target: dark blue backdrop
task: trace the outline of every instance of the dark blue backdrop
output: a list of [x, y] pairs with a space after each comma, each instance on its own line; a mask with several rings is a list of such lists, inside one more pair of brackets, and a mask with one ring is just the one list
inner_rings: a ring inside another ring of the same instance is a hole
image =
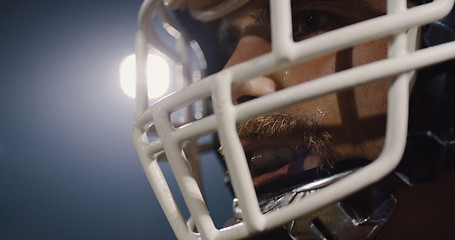
[[[173, 234], [149, 186], [132, 145], [129, 132], [133, 114], [133, 100], [122, 93], [118, 81], [118, 67], [121, 60], [133, 52], [135, 32], [137, 28], [136, 17], [141, 1], [137, 0], [54, 0], [27, 1], [23, 0], [2, 0], [0, 4], [0, 239], [14, 240], [19, 239], [175, 239]], [[230, 202], [227, 191], [209, 193], [210, 207], [218, 213], [217, 224], [221, 224], [230, 213]], [[206, 178], [211, 179], [209, 188], [221, 190], [223, 176], [220, 168], [214, 165], [213, 156], [209, 156], [204, 161], [209, 163]], [[164, 164], [163, 168], [169, 173], [169, 168]]]

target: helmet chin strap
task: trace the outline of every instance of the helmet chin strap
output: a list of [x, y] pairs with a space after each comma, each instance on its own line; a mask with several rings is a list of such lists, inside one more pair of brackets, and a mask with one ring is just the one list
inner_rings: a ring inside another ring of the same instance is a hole
[[[357, 240], [374, 239], [395, 208], [396, 204], [396, 200], [392, 194], [392, 188], [389, 187], [395, 185], [390, 183], [391, 179], [386, 179], [338, 202], [330, 204], [321, 209], [293, 221], [283, 226], [283, 228], [273, 232], [275, 239], [327, 239], [344, 239]], [[356, 171], [356, 169], [352, 170], [340, 170], [351, 164], [342, 164], [346, 166], [339, 167], [335, 170], [337, 173], [330, 175], [324, 176], [311, 181], [292, 186], [281, 186], [287, 190], [279, 192], [267, 192], [263, 189], [257, 190], [261, 210], [264, 214], [268, 212], [277, 210], [307, 196], [336, 181]], [[234, 217], [236, 222], [242, 222], [242, 212], [238, 204], [238, 200], [234, 197], [233, 204]], [[312, 169], [302, 173], [312, 175], [317, 169]], [[266, 186], [269, 190], [278, 188], [274, 182], [274, 186]], [[294, 176], [291, 182], [296, 180]], [[276, 234], [282, 234], [277, 238]], [[268, 239], [263, 237], [261, 235], [261, 239]]]

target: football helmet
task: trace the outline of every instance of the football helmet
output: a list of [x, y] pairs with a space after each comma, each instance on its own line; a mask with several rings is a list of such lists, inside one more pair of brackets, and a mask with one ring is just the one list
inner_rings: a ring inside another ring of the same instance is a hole
[[[454, 154], [455, 118], [452, 109], [455, 103], [454, 99], [453, 64], [450, 60], [455, 58], [455, 46], [454, 17], [449, 15], [455, 0], [413, 1], [416, 6], [408, 7], [406, 0], [384, 0], [387, 4], [387, 14], [361, 21], [298, 41], [293, 38], [292, 5], [297, 1], [285, 0], [269, 0], [270, 36], [271, 51], [205, 76], [205, 72], [211, 73], [211, 62], [206, 60], [204, 45], [192, 39], [185, 26], [198, 22], [214, 22], [249, 4], [250, 0], [145, 0], [139, 12], [139, 28], [136, 38], [136, 110], [131, 132], [133, 141], [145, 173], [172, 228], [179, 239], [241, 239], [260, 234], [283, 226], [293, 239], [299, 239], [304, 235], [309, 239], [324, 239], [331, 234], [340, 239], [350, 239], [357, 234], [361, 240], [374, 236], [394, 208], [395, 200], [390, 194], [376, 195], [369, 194], [383, 188], [383, 181], [392, 173], [410, 185], [434, 179]], [[305, 171], [305, 176], [264, 187], [255, 187], [249, 168], [251, 161], [245, 152], [238, 134], [239, 123], [301, 103], [314, 98], [385, 78], [394, 78], [388, 92], [385, 138], [381, 153], [374, 161], [353, 160], [333, 166], [331, 172]], [[252, 100], [234, 104], [232, 98], [232, 88], [255, 77], [269, 75], [282, 69], [304, 63], [359, 44], [389, 36], [388, 56], [383, 59], [319, 77]], [[216, 136], [222, 148], [222, 163], [226, 168], [234, 196], [234, 224], [221, 228], [215, 227], [204, 196], [198, 164], [199, 153], [213, 148], [199, 139], [208, 135]], [[152, 52], [160, 54], [173, 63], [176, 91], [152, 103], [147, 95], [147, 55]], [[158, 163], [161, 159], [168, 161], [191, 216], [187, 221], [182, 215]], [[374, 203], [362, 213], [353, 208], [358, 202], [357, 196]], [[427, 151], [438, 152], [437, 160], [428, 163]], [[179, 11], [188, 11], [194, 21]], [[410, 89], [413, 89], [410, 105]]]

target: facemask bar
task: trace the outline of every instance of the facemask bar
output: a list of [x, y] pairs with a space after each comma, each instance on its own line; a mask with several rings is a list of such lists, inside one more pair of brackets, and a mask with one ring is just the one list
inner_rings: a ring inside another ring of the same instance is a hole
[[189, 11], [194, 18], [205, 22], [214, 20], [224, 16], [237, 9], [250, 1], [248, 0], [231, 0], [227, 1], [211, 0], [163, 0], [166, 6], [175, 9], [181, 9], [187, 7], [189, 8]]
[[[432, 22], [444, 16], [452, 9], [454, 0], [436, 0], [430, 3], [410, 9], [406, 9], [406, 0], [388, 0], [388, 15], [356, 24], [296, 43], [292, 38], [291, 8], [289, 2], [271, 0], [272, 42], [272, 52], [240, 64], [208, 77], [149, 107], [146, 100], [145, 82], [140, 72], [144, 72], [145, 66], [138, 60], [138, 93], [143, 90], [142, 94], [137, 94], [136, 119], [133, 125], [132, 137], [145, 171], [161, 205], [178, 239], [235, 239], [283, 225], [327, 204], [341, 199], [381, 179], [393, 170], [400, 161], [406, 141], [409, 82], [412, 77], [412, 70], [447, 60], [455, 57], [455, 43], [450, 43], [413, 52], [408, 51], [408, 42], [415, 42], [415, 31], [409, 29]], [[261, 213], [241, 144], [236, 133], [236, 123], [312, 98], [383, 78], [398, 75], [389, 92], [386, 137], [383, 152], [376, 160], [364, 168], [306, 198], [275, 211], [265, 214]], [[256, 76], [266, 75], [282, 68], [313, 59], [357, 44], [389, 35], [394, 35], [390, 45], [389, 58], [314, 80], [235, 106], [231, 102], [231, 83], [245, 81]], [[234, 190], [243, 214], [244, 221], [231, 227], [220, 229], [215, 228], [198, 185], [185, 161], [181, 147], [183, 141], [207, 134], [218, 131], [225, 153], [225, 157]], [[200, 234], [193, 233], [184, 220], [175, 202], [158, 165], [156, 154], [165, 151], [170, 164], [193, 220]], [[194, 101], [205, 98], [212, 95], [215, 114], [175, 129], [169, 119], [170, 113]], [[137, 42], [137, 57], [144, 59], [148, 26], [141, 24]], [[145, 1], [141, 11], [140, 22], [158, 5], [157, 1]], [[155, 129], [161, 138], [149, 143], [144, 133], [151, 127]]]
[[[149, 103], [147, 92], [147, 58], [150, 44], [165, 54], [174, 61], [182, 64], [182, 73], [180, 87], [185, 87], [191, 83], [192, 74], [190, 54], [194, 54], [200, 68], [204, 70], [206, 67], [205, 59], [196, 41], [189, 42], [186, 33], [178, 26], [178, 22], [164, 8], [159, 1], [145, 1], [139, 14], [139, 23], [142, 29], [147, 29], [144, 31], [138, 31], [136, 38], [136, 70], [137, 74], [136, 89], [136, 110], [135, 115], [138, 116], [148, 107]], [[173, 218], [176, 223], [171, 225], [178, 236], [187, 236], [184, 238], [196, 238], [198, 234], [190, 232], [170, 191], [165, 178], [157, 162], [159, 155], [163, 155], [164, 151], [153, 151], [152, 155], [149, 150], [143, 150], [148, 148], [148, 134], [156, 135], [156, 129], [153, 125], [153, 122], [148, 122], [146, 128], [138, 131], [133, 126], [132, 135], [136, 140], [138, 151], [143, 167], [150, 182], [157, 183], [151, 185], [155, 192], [163, 192], [163, 195], [157, 196], [162, 206], [167, 206], [165, 212], [167, 216], [174, 216]], [[194, 171], [199, 164], [199, 152], [192, 150], [200, 148], [196, 141], [190, 140], [185, 145], [191, 149], [187, 152], [187, 156], [193, 168], [191, 177], [201, 184], [201, 176], [200, 171]], [[159, 37], [154, 28], [148, 27], [153, 24], [157, 14], [163, 23], [161, 27], [169, 33], [168, 37], [172, 36], [177, 44], [177, 48], [171, 48]], [[191, 105], [179, 109], [182, 120], [177, 124], [181, 125], [194, 120], [194, 113]], [[160, 138], [154, 141], [154, 143], [161, 143]], [[205, 108], [202, 112], [204, 115]]]
[[[177, 79], [178, 83], [176, 87], [181, 88], [188, 86], [194, 80], [192, 76], [194, 68], [198, 68], [201, 71], [205, 70], [207, 65], [201, 49], [196, 41], [189, 41], [188, 35], [179, 24], [178, 20], [158, 1], [145, 1], [139, 13], [139, 24], [142, 29], [146, 29], [146, 31], [138, 31], [136, 39], [137, 64], [138, 72], [138, 79], [145, 78], [144, 68], [147, 60], [140, 53], [147, 53], [150, 46], [164, 54], [173, 61], [182, 65], [182, 79]], [[136, 88], [139, 94], [137, 99], [141, 99], [141, 101], [136, 101], [137, 107], [136, 106], [137, 113], [146, 109], [148, 105], [147, 98], [143, 97], [146, 93], [147, 85]], [[189, 122], [192, 117], [187, 114], [181, 124]]]

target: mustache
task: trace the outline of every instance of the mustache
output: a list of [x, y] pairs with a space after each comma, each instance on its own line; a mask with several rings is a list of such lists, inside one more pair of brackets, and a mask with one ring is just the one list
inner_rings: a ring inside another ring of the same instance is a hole
[[240, 139], [259, 140], [287, 141], [291, 140], [295, 142], [295, 149], [299, 148], [304, 149], [310, 153], [317, 155], [322, 161], [323, 165], [327, 166], [332, 166], [335, 160], [334, 156], [333, 145], [334, 141], [332, 135], [311, 118], [302, 113], [291, 113], [275, 112], [242, 122], [238, 125], [237, 129]]

